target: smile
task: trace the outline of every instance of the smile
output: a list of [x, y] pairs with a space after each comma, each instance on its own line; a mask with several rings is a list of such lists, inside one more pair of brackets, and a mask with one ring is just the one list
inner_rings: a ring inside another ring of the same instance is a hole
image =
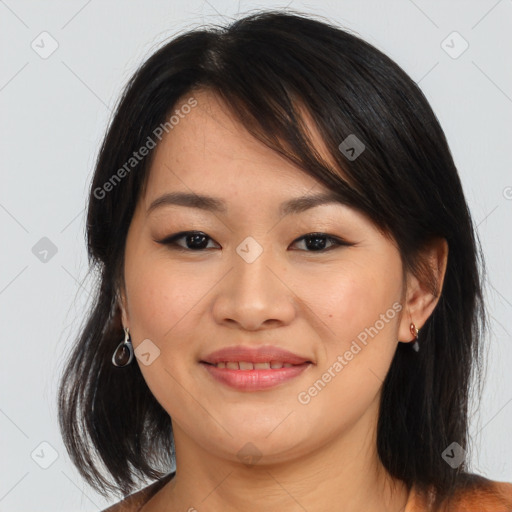
[[265, 370], [287, 368], [294, 366], [292, 363], [277, 361], [260, 362], [256, 363], [245, 361], [223, 361], [214, 364], [215, 367], [220, 368], [226, 368], [232, 370]]
[[212, 364], [204, 362], [200, 363], [214, 381], [233, 389], [244, 392], [252, 392], [268, 390], [284, 384], [296, 378], [310, 367], [313, 363], [307, 362], [299, 364], [286, 363], [275, 361], [258, 363], [229, 361]]

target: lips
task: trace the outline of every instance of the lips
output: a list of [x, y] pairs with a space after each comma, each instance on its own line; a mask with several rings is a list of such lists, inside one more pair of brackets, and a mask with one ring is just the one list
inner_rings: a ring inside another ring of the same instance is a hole
[[202, 362], [208, 363], [214, 365], [218, 363], [240, 362], [253, 363], [251, 364], [279, 362], [288, 365], [298, 365], [310, 362], [307, 358], [300, 356], [286, 350], [271, 346], [251, 347], [236, 346], [234, 347], [227, 347], [214, 352], [205, 357]]
[[211, 377], [223, 384], [241, 391], [261, 391], [284, 383], [296, 377], [313, 364], [309, 359], [279, 348], [270, 346], [254, 348], [238, 346], [229, 347], [213, 352], [200, 361]]

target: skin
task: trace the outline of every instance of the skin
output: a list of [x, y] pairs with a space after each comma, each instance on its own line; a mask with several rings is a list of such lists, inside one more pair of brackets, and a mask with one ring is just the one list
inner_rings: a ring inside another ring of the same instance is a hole
[[[195, 91], [198, 106], [180, 120], [155, 151], [146, 191], [136, 208], [127, 237], [124, 269], [125, 285], [121, 293], [123, 325], [130, 328], [134, 349], [146, 338], [159, 348], [161, 354], [147, 366], [136, 360], [151, 391], [173, 420], [178, 474], [142, 509], [146, 512], [161, 510], [236, 511], [277, 510], [397, 512], [405, 505], [409, 491], [401, 481], [393, 480], [379, 461], [376, 450], [376, 430], [381, 387], [399, 342], [411, 342], [410, 320], [420, 329], [438, 301], [414, 275], [404, 275], [400, 255], [393, 241], [383, 235], [367, 217], [340, 203], [317, 206], [298, 214], [279, 215], [278, 207], [285, 200], [328, 190], [324, 186], [249, 135], [211, 92]], [[229, 388], [213, 379], [198, 362], [214, 350], [233, 345], [275, 345], [305, 357], [315, 363], [295, 379], [265, 391], [243, 392]], [[308, 404], [299, 403], [298, 394], [308, 390], [349, 348], [357, 336], [392, 308], [398, 303], [403, 311], [393, 316]], [[226, 202], [227, 212], [220, 213], [169, 204], [146, 213], [151, 202], [172, 190], [217, 196]], [[181, 251], [156, 241], [183, 230], [198, 230], [207, 234], [208, 249]], [[299, 238], [311, 232], [323, 232], [354, 244], [320, 252], [309, 250]], [[425, 255], [440, 283], [444, 276], [447, 249], [444, 241], [430, 246]], [[251, 264], [240, 257], [235, 248], [249, 235], [263, 247], [263, 253]], [[246, 465], [239, 459], [248, 442], [261, 458]], [[312, 123], [308, 124], [318, 147], [326, 154]]]

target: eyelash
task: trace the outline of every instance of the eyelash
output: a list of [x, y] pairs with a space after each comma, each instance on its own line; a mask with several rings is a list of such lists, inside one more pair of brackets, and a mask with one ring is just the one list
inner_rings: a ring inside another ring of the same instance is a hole
[[[181, 232], [171, 235], [161, 240], [156, 240], [157, 243], [168, 246], [171, 250], [181, 250], [185, 252], [204, 252], [204, 251], [213, 248], [204, 247], [206, 248], [191, 249], [187, 247], [183, 247], [178, 244], [177, 241], [184, 238], [192, 236], [200, 236], [213, 241], [210, 237], [203, 232], [199, 231], [181, 231]], [[302, 241], [308, 238], [323, 238], [332, 243], [332, 246], [318, 250], [305, 250], [305, 252], [316, 253], [323, 253], [342, 246], [351, 246], [355, 245], [335, 236], [320, 232], [312, 232], [295, 239], [292, 244]]]

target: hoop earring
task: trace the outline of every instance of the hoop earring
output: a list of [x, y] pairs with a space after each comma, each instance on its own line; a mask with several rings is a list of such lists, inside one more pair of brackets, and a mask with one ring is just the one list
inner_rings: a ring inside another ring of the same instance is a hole
[[418, 352], [420, 348], [418, 340], [419, 333], [419, 329], [416, 327], [414, 323], [410, 323], [410, 331], [411, 333], [414, 337], [414, 342], [411, 348], [417, 352]]
[[128, 328], [124, 328], [125, 333], [125, 337], [123, 341], [118, 345], [112, 357], [112, 364], [117, 367], [125, 367], [129, 365], [132, 361], [134, 356], [134, 352]]

